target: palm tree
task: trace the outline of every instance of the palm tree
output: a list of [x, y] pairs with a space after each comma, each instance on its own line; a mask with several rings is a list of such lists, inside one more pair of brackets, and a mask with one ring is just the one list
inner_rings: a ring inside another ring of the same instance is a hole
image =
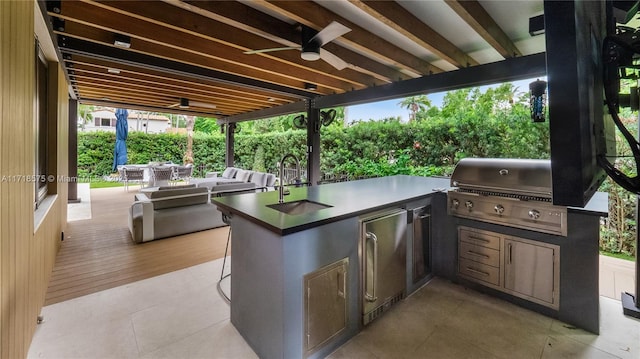
[[417, 95], [415, 96], [408, 97], [398, 103], [401, 107], [410, 110], [410, 115], [409, 122], [416, 120], [416, 114], [420, 111], [426, 110], [432, 106], [431, 102], [426, 95]]
[[183, 158], [183, 164], [194, 164], [192, 147], [193, 145], [193, 130], [195, 122], [195, 116], [186, 116], [187, 140], [187, 146], [185, 154]]
[[78, 107], [78, 114], [81, 119], [81, 122], [79, 126], [83, 131], [87, 124], [93, 120], [92, 116], [92, 112], [96, 109], [93, 105], [89, 105], [81, 104]]

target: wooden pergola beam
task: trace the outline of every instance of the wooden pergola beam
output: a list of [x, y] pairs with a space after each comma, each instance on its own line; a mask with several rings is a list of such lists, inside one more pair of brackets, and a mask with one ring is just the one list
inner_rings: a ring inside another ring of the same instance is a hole
[[469, 56], [433, 29], [427, 25], [407, 10], [394, 1], [348, 0], [354, 5], [388, 26], [402, 34], [414, 42], [419, 45], [458, 68], [478, 65], [478, 62]]
[[515, 45], [477, 0], [445, 0], [446, 3], [486, 41], [500, 53], [504, 58], [509, 58], [523, 55]]

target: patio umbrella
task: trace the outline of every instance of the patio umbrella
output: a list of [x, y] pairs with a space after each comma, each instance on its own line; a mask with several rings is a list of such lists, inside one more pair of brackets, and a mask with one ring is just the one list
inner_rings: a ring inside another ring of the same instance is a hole
[[128, 111], [125, 109], [117, 109], [115, 113], [116, 119], [116, 141], [114, 151], [114, 156], [113, 171], [115, 171], [119, 165], [123, 165], [127, 163], [127, 156], [126, 141], [128, 134], [128, 121], [127, 123]]

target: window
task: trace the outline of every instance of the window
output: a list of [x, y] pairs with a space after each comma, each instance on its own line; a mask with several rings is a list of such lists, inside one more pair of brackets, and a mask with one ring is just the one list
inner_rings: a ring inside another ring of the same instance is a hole
[[36, 104], [35, 119], [36, 151], [35, 149], [36, 159], [34, 178], [35, 180], [35, 207], [37, 208], [47, 194], [47, 177], [49, 173], [49, 167], [48, 154], [49, 150], [48, 135], [48, 108], [47, 104], [48, 96], [48, 63], [36, 39], [36, 81], [35, 98]]
[[101, 118], [101, 126], [109, 127], [111, 126], [111, 122], [109, 118]]

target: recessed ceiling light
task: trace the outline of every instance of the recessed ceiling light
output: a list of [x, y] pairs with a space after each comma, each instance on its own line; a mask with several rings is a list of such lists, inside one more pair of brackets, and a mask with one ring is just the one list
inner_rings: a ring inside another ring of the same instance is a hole
[[115, 68], [108, 68], [108, 73], [117, 74], [121, 73], [120, 72], [120, 70]]
[[131, 44], [131, 39], [129, 36], [120, 34], [115, 34], [114, 37], [114, 45], [118, 47], [125, 48], [130, 48]]

